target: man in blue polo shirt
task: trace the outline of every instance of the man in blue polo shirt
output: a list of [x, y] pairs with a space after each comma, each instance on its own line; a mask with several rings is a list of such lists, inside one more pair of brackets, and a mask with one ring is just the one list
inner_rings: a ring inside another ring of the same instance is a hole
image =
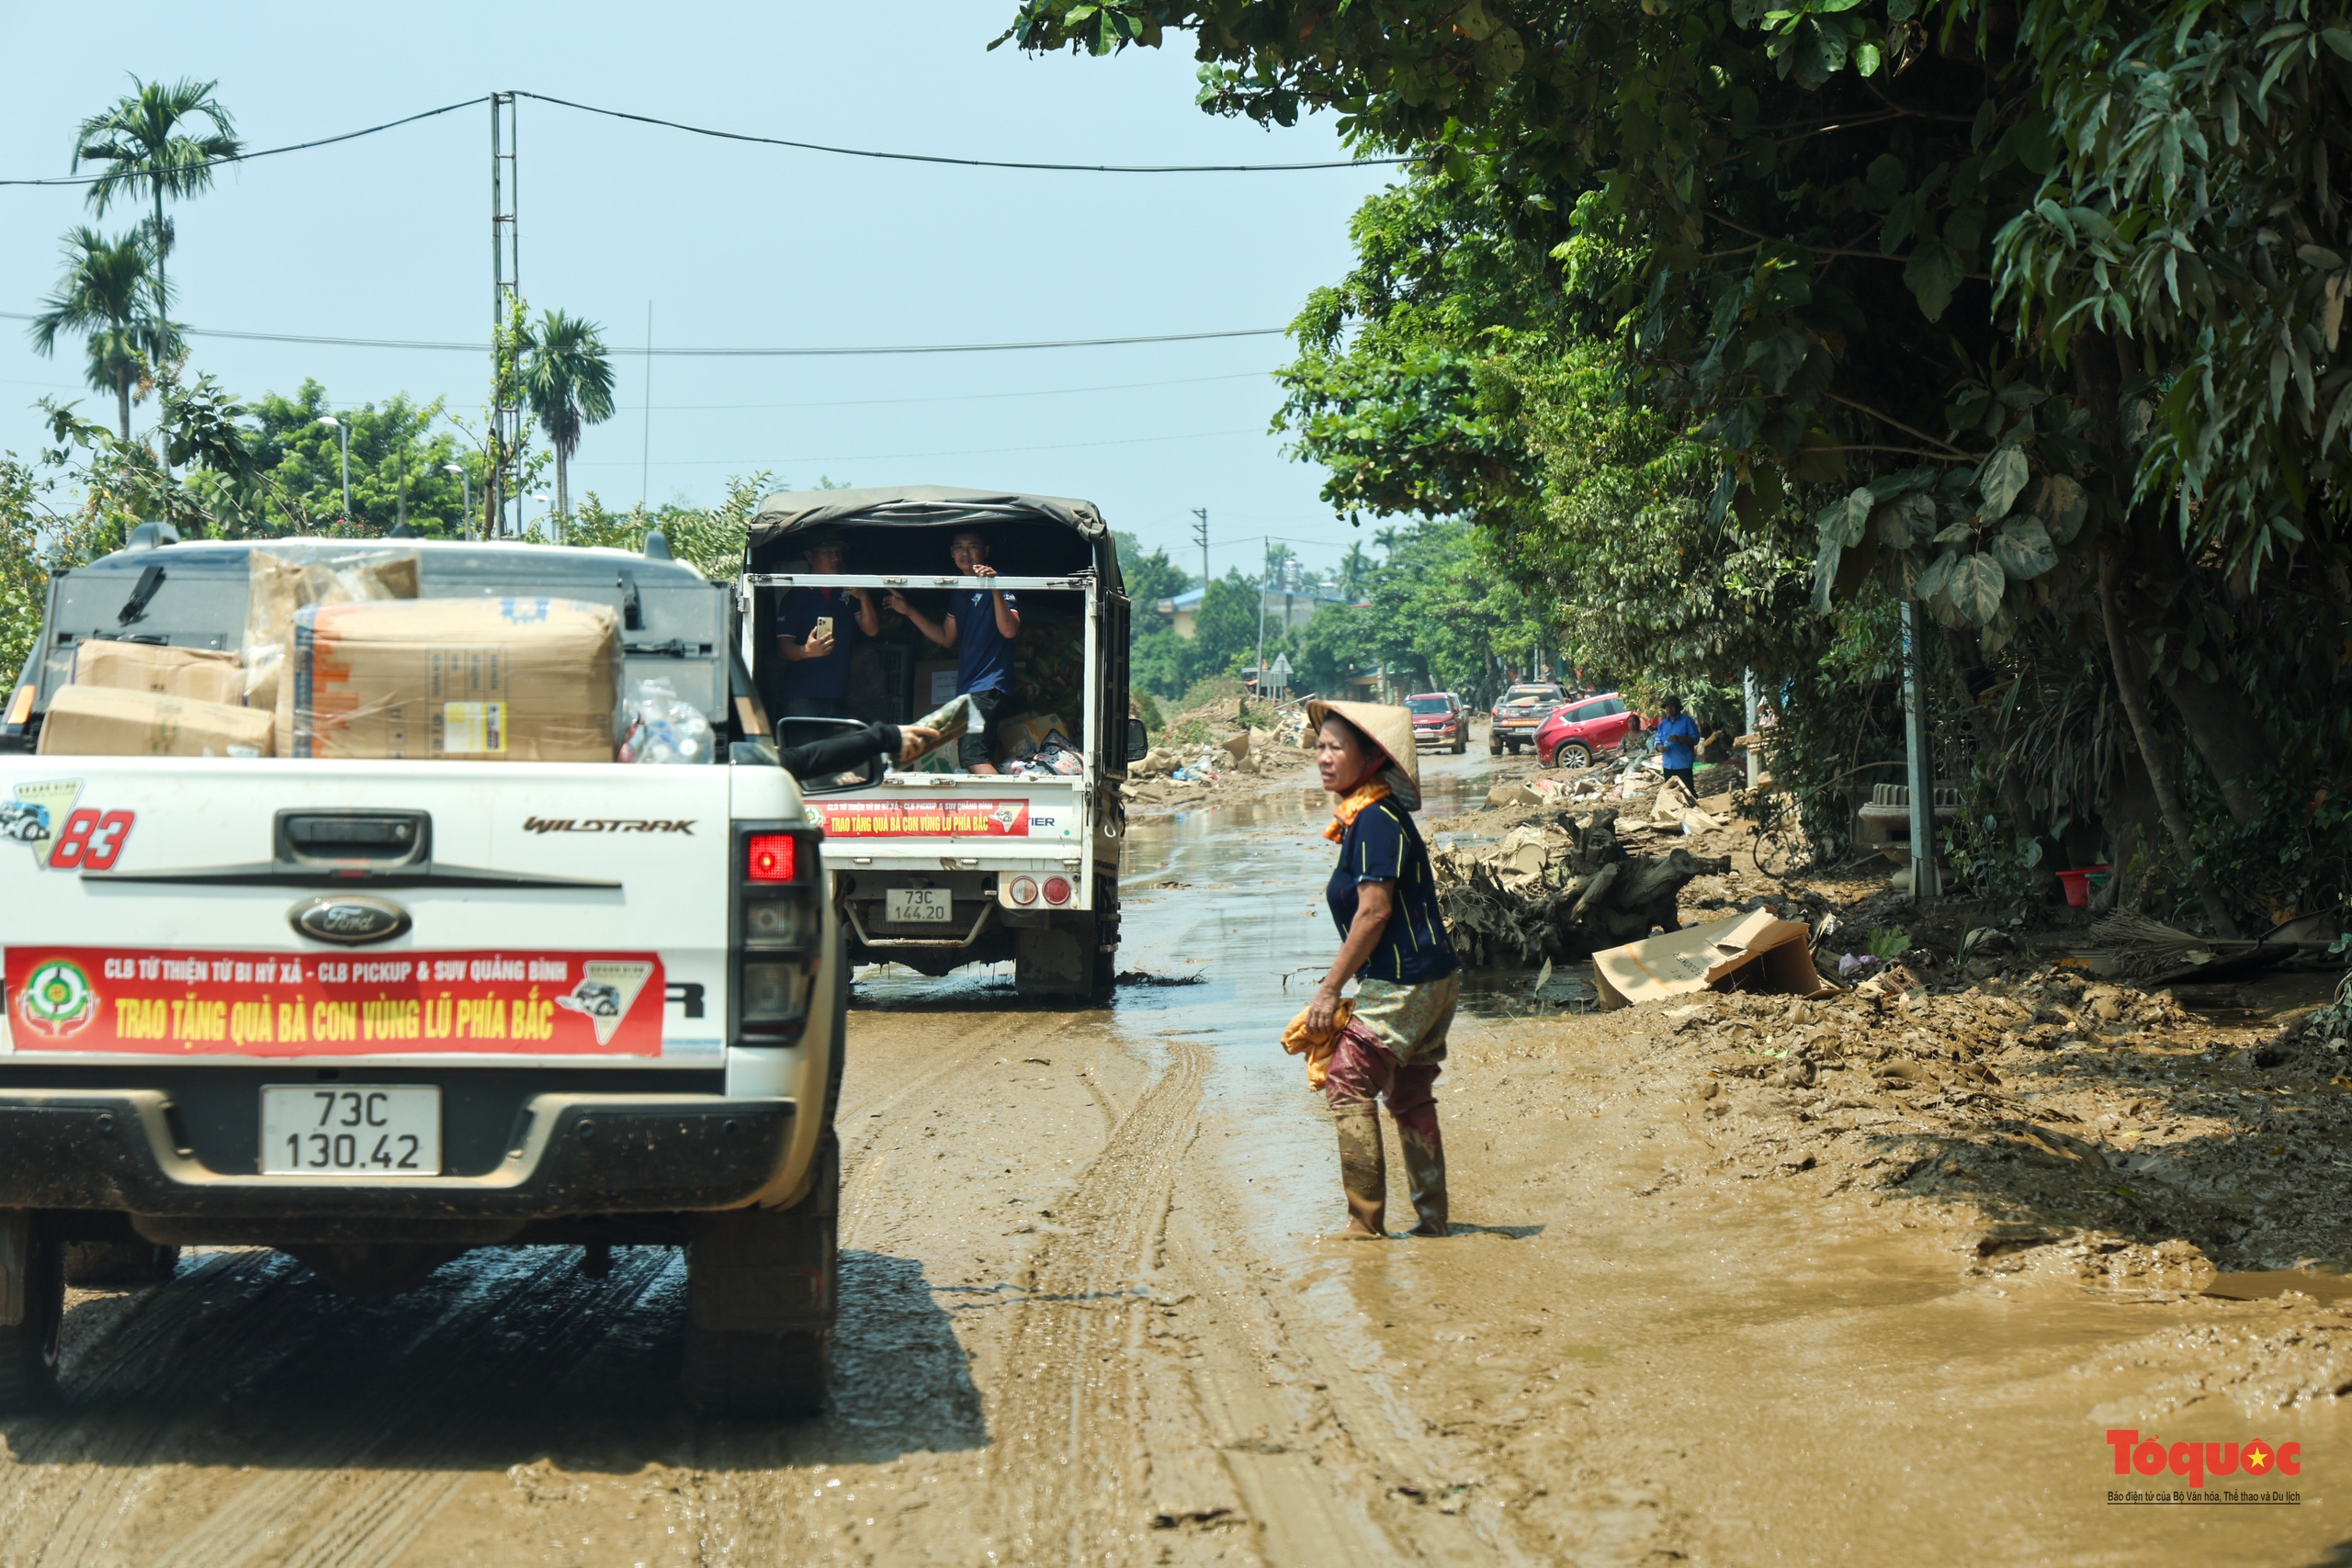
[[[847, 717], [846, 691], [851, 648], [857, 633], [871, 637], [879, 632], [878, 615], [869, 590], [797, 586], [784, 593], [775, 615], [775, 644], [784, 664], [780, 683], [783, 717]], [[843, 552], [838, 540], [820, 536], [803, 546], [808, 573], [822, 577], [840, 573]], [[852, 599], [856, 604], [854, 616], [848, 614]]]
[[[967, 588], [950, 593], [948, 614], [935, 623], [894, 591], [888, 598], [888, 607], [904, 615], [932, 642], [956, 651], [959, 662], [957, 692], [973, 697], [976, 722], [958, 741], [958, 766], [963, 772], [991, 776], [999, 772], [991, 758], [997, 718], [1011, 696], [1012, 644], [1020, 633], [1021, 618], [1015, 595], [1002, 589]], [[990, 549], [986, 536], [975, 529], [957, 532], [951, 541], [951, 555], [959, 575], [986, 579], [999, 574], [987, 563]]]
[[1679, 697], [1667, 696], [1661, 703], [1664, 717], [1656, 730], [1656, 738], [1661, 749], [1664, 773], [1668, 779], [1679, 778], [1695, 800], [1695, 763], [1702, 733], [1697, 722], [1685, 715]]

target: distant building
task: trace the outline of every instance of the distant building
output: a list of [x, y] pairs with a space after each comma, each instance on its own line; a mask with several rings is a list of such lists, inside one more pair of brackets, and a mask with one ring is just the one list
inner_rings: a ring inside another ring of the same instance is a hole
[[[1263, 606], [1266, 626], [1270, 632], [1305, 626], [1319, 610], [1349, 604], [1350, 601], [1338, 594], [1272, 588], [1263, 591]], [[1191, 640], [1194, 635], [1196, 616], [1204, 596], [1204, 589], [1194, 589], [1178, 595], [1159, 600], [1154, 607], [1163, 624], [1172, 627], [1181, 639]]]

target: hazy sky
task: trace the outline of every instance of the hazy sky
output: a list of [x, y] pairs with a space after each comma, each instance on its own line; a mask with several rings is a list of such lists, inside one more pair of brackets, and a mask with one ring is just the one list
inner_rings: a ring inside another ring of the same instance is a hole
[[[591, 317], [614, 344], [659, 346], [816, 345], [991, 342], [1284, 326], [1309, 290], [1345, 270], [1348, 217], [1387, 172], [1119, 175], [955, 169], [744, 147], [526, 101], [520, 110], [521, 284], [529, 302]], [[1025, 160], [1128, 163], [1295, 162], [1342, 155], [1328, 119], [1273, 133], [1198, 112], [1189, 47], [1097, 61], [987, 51], [1011, 0], [876, 6], [610, 4], [113, 6], [95, 28], [88, 13], [0, 0], [0, 178], [66, 175], [74, 126], [143, 77], [213, 77], [251, 148], [309, 141], [507, 87], [721, 129], [872, 148]], [[1285, 459], [1267, 427], [1285, 339], [952, 355], [651, 362], [650, 499], [709, 502], [729, 475], [772, 469], [781, 489], [834, 479], [964, 484], [1080, 496], [1198, 571], [1190, 508], [1210, 509], [1216, 572], [1256, 560], [1259, 534], [1295, 536], [1309, 564], [1329, 566], [1354, 534], [1316, 498], [1322, 470]], [[213, 192], [175, 208], [175, 314], [192, 326], [319, 335], [486, 343], [492, 316], [488, 107], [476, 107], [360, 141], [221, 171]], [[337, 402], [442, 396], [470, 417], [485, 397], [486, 355], [198, 340], [192, 363], [245, 396], [319, 379]], [[0, 310], [31, 312], [58, 279], [57, 237], [86, 216], [81, 190], [0, 188]], [[0, 446], [28, 457], [40, 441], [35, 398], [82, 391], [79, 344], [40, 358], [17, 321], [0, 320]], [[619, 413], [583, 439], [571, 482], [621, 506], [639, 497], [648, 361], [620, 359]], [[111, 421], [111, 400], [85, 392], [84, 411]]]

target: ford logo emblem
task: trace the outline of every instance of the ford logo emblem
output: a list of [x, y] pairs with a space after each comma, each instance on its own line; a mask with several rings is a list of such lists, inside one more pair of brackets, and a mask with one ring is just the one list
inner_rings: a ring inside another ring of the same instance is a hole
[[345, 946], [356, 946], [390, 940], [407, 932], [413, 924], [409, 913], [396, 903], [370, 897], [343, 895], [312, 898], [294, 907], [288, 918], [298, 931], [315, 940]]

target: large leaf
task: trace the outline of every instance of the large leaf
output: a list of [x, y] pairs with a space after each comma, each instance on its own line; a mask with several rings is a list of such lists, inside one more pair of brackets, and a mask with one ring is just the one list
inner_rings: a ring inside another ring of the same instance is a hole
[[1984, 500], [1978, 514], [1986, 521], [1996, 520], [2006, 515], [2027, 481], [2029, 471], [2025, 452], [2015, 444], [2004, 446], [1986, 459], [1976, 476], [1976, 484]]
[[1861, 542], [1871, 515], [1874, 498], [1868, 487], [1859, 487], [1843, 499], [1819, 510], [1814, 519], [1819, 538], [1826, 544], [1833, 542], [1842, 547], [1851, 547]]
[[1939, 320], [1951, 301], [1954, 290], [1965, 276], [1965, 262], [1960, 252], [1938, 240], [1922, 240], [1914, 249], [1905, 269], [1904, 281], [1914, 294], [1928, 321]]
[[1826, 616], [1831, 613], [1834, 601], [1834, 588], [1838, 576], [1844, 549], [1839, 541], [1825, 534], [1818, 548], [1815, 569], [1814, 605], [1817, 614]]
[[2042, 521], [2052, 544], [2062, 547], [2073, 542], [2087, 515], [2087, 497], [2082, 486], [2075, 480], [2064, 475], [2052, 475], [2045, 478], [2036, 502], [2036, 512]]
[[2000, 565], [1988, 554], [1975, 554], [1956, 558], [1944, 589], [1955, 611], [1972, 626], [1984, 626], [2000, 608], [2007, 579]]
[[1913, 588], [1913, 596], [1922, 600], [1931, 599], [1939, 593], [1949, 581], [1954, 565], [1961, 557], [1946, 552], [1938, 556], [1918, 576]]
[[2041, 519], [2021, 513], [2007, 520], [1990, 541], [1990, 550], [2008, 578], [2022, 581], [2038, 577], [2052, 570], [2057, 563], [2056, 550]]
[[1871, 521], [1882, 544], [1895, 550], [1905, 550], [1932, 537], [1939, 512], [1932, 498], [1915, 491], [1881, 503], [1871, 514]]

